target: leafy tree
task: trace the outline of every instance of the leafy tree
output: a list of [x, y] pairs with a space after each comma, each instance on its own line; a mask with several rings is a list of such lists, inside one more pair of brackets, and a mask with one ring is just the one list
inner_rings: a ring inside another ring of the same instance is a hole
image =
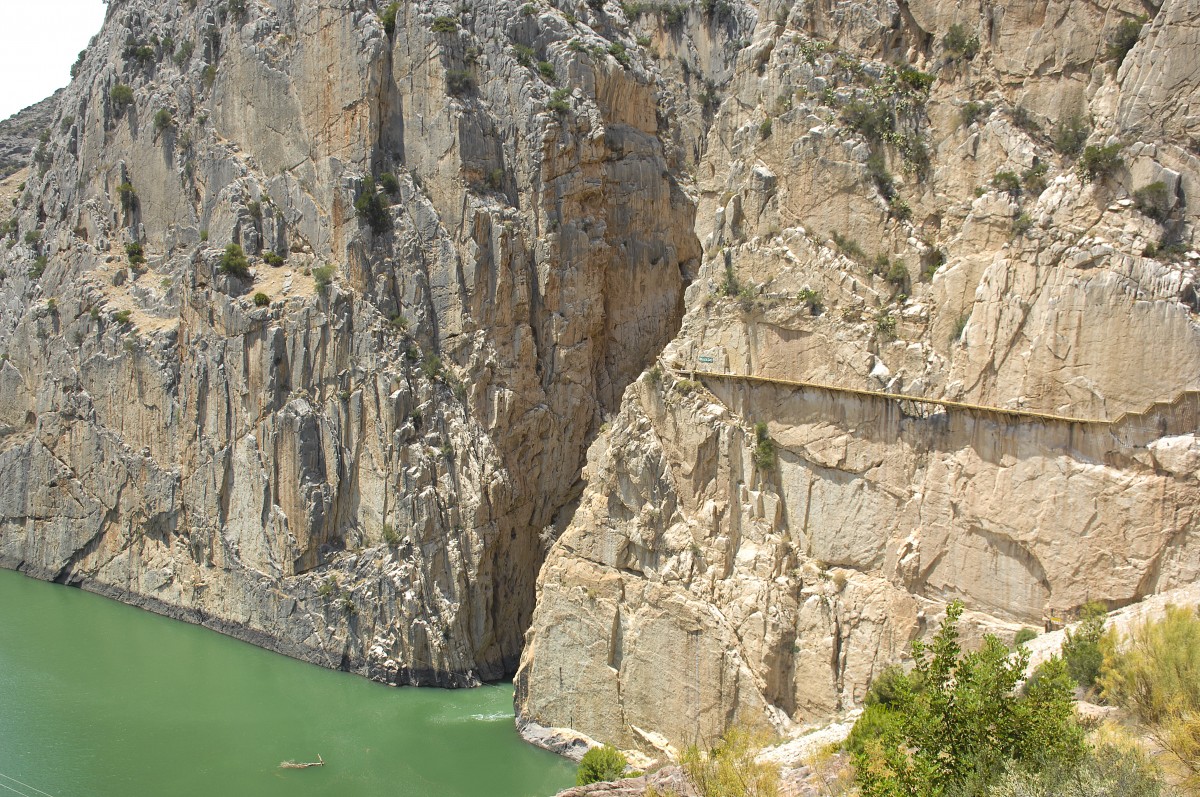
[[1028, 652], [1021, 650], [1011, 657], [1005, 645], [989, 634], [979, 651], [964, 654], [959, 646], [957, 624], [964, 607], [959, 601], [948, 606], [946, 618], [930, 643], [915, 641], [911, 647], [916, 666], [910, 675], [890, 674], [887, 692], [889, 703], [877, 702], [868, 709], [874, 730], [859, 733], [859, 749], [852, 753], [862, 797], [970, 797], [984, 794], [989, 784], [1010, 766], [1035, 772], [1050, 760], [1068, 765], [1078, 762], [1084, 752], [1083, 734], [1074, 717], [1071, 700], [1073, 690], [1064, 662], [1055, 658], [1041, 668], [1041, 676], [1020, 693], [1016, 688], [1028, 663]]
[[396, 19], [399, 8], [399, 2], [394, 2], [386, 6], [380, 17], [382, 23], [386, 34], [390, 37], [394, 34], [396, 25]]
[[756, 443], [753, 456], [756, 467], [760, 470], [767, 471], [773, 470], [776, 464], [776, 448], [768, 433], [768, 428], [766, 422], [760, 422], [755, 424], [755, 437]]
[[1080, 613], [1081, 621], [1074, 631], [1068, 630], [1062, 648], [1063, 657], [1066, 662], [1068, 673], [1080, 686], [1089, 689], [1094, 685], [1099, 674], [1103, 659], [1100, 643], [1107, 614], [1104, 604], [1093, 602], [1084, 605]]
[[621, 778], [625, 770], [627, 763], [625, 756], [618, 750], [608, 745], [590, 748], [581, 759], [577, 772], [576, 785], [581, 786], [602, 781], [613, 781]]
[[135, 241], [126, 245], [125, 249], [130, 265], [136, 269], [146, 262], [143, 245], [139, 242]]
[[968, 32], [964, 26], [956, 23], [950, 26], [942, 41], [943, 48], [949, 60], [956, 60], [960, 59], [971, 60], [979, 53], [980, 43], [978, 36]]
[[223, 273], [232, 274], [243, 279], [249, 275], [249, 264], [241, 246], [235, 243], [229, 243], [219, 263], [219, 270]]
[[312, 273], [314, 280], [315, 287], [320, 291], [324, 292], [332, 282], [335, 272], [334, 266], [327, 265], [313, 269]]
[[1078, 175], [1083, 182], [1089, 182], [1097, 178], [1104, 179], [1108, 177], [1124, 165], [1124, 161], [1120, 153], [1122, 148], [1119, 142], [1105, 146], [1090, 145], [1085, 148], [1077, 166]]
[[1114, 62], [1114, 69], [1119, 69], [1129, 51], [1135, 46], [1139, 38], [1144, 22], [1143, 18], [1126, 18], [1121, 21], [1107, 42], [1106, 53], [1108, 59]]
[[125, 84], [116, 84], [111, 89], [109, 95], [115, 114], [119, 116], [124, 113], [125, 109], [133, 103], [134, 99], [132, 88]]
[[384, 232], [392, 225], [386, 211], [386, 204], [383, 196], [377, 192], [374, 179], [368, 174], [364, 179], [363, 188], [354, 205], [359, 218], [367, 222], [374, 233], [379, 234]]

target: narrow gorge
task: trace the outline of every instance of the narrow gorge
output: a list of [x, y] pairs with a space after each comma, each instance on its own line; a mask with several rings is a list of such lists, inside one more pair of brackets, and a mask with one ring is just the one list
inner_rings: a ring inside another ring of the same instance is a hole
[[598, 742], [659, 758], [739, 724], [785, 735], [832, 720], [862, 702], [868, 684], [962, 599], [967, 638], [1059, 625], [1090, 600], [1115, 608], [1200, 581], [1200, 260], [1195, 226], [1200, 216], [1200, 0], [960, 4], [938, 0], [386, 3], [381, 0], [110, 0], [104, 27], [78, 61], [69, 87], [0, 129], [6, 176], [0, 304], [0, 565], [200, 624], [290, 656], [394, 685], [471, 686], [515, 676], [517, 721], [527, 739], [571, 756]]

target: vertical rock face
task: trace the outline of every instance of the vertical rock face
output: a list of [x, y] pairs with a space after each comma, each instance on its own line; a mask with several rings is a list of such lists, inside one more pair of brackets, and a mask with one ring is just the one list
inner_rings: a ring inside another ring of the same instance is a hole
[[[557, 11], [512, 2], [447, 5], [301, 1], [167, 4], [116, 0], [58, 108], [9, 228], [0, 322], [0, 474], [0, 562], [41, 577], [76, 584], [207, 624], [297, 656], [391, 682], [464, 684], [513, 672], [531, 612], [544, 532], [577, 494], [586, 443], [625, 389], [679, 328], [684, 281], [699, 265], [693, 206], [677, 185], [677, 146], [657, 113], [661, 92], [644, 67], [608, 56], [612, 24], [601, 14], [573, 23]], [[248, 257], [247, 269], [223, 255], [233, 243]]]
[[1200, 334], [1195, 239], [1197, 180], [1192, 42], [1200, 11], [1194, 0], [1167, 0], [1144, 21], [1142, 4], [705, 2], [696, 5], [514, 2], [438, 3], [306, 0], [112, 0], [104, 27], [57, 101], [4, 235], [0, 325], [0, 563], [204, 623], [296, 656], [396, 683], [468, 684], [520, 670], [516, 698], [523, 723], [572, 728], [627, 747], [710, 739], [735, 721], [784, 729], [844, 709], [956, 597], [969, 602], [974, 629], [1014, 630], [1098, 598], [1119, 605], [1200, 577], [1195, 525]]
[[[590, 449], [580, 507], [546, 559], [517, 683], [517, 710], [525, 726], [568, 727], [597, 740], [649, 749], [713, 738], [734, 722], [786, 729], [822, 720], [860, 700], [873, 674], [904, 655], [910, 639], [935, 626], [947, 600], [964, 599], [972, 629], [1011, 634], [1096, 599], [1119, 606], [1200, 578], [1196, 525], [1200, 366], [1195, 238], [1200, 186], [1190, 105], [1200, 83], [1189, 58], [1200, 5], [1169, 0], [1150, 12], [1136, 4], [771, 3], [725, 6], [743, 25], [736, 63], [713, 87], [715, 112], [696, 168], [697, 231], [705, 252], [681, 328], [656, 367], [627, 389], [620, 412]], [[662, 13], [634, 21], [634, 31], [654, 40], [672, 20]]]

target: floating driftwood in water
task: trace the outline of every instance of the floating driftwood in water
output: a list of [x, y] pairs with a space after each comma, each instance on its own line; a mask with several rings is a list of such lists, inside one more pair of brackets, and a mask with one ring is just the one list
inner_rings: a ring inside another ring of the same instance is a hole
[[301, 762], [287, 761], [279, 763], [280, 768], [291, 769], [300, 769], [323, 766], [324, 764], [323, 758], [318, 754], [318, 762]]

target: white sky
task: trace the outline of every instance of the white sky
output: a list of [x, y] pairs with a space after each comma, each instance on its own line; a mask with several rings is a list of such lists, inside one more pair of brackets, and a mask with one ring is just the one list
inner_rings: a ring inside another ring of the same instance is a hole
[[99, 0], [0, 0], [0, 119], [5, 119], [22, 109], [48, 96], [69, 82], [71, 66], [92, 36], [99, 32], [107, 7]]

